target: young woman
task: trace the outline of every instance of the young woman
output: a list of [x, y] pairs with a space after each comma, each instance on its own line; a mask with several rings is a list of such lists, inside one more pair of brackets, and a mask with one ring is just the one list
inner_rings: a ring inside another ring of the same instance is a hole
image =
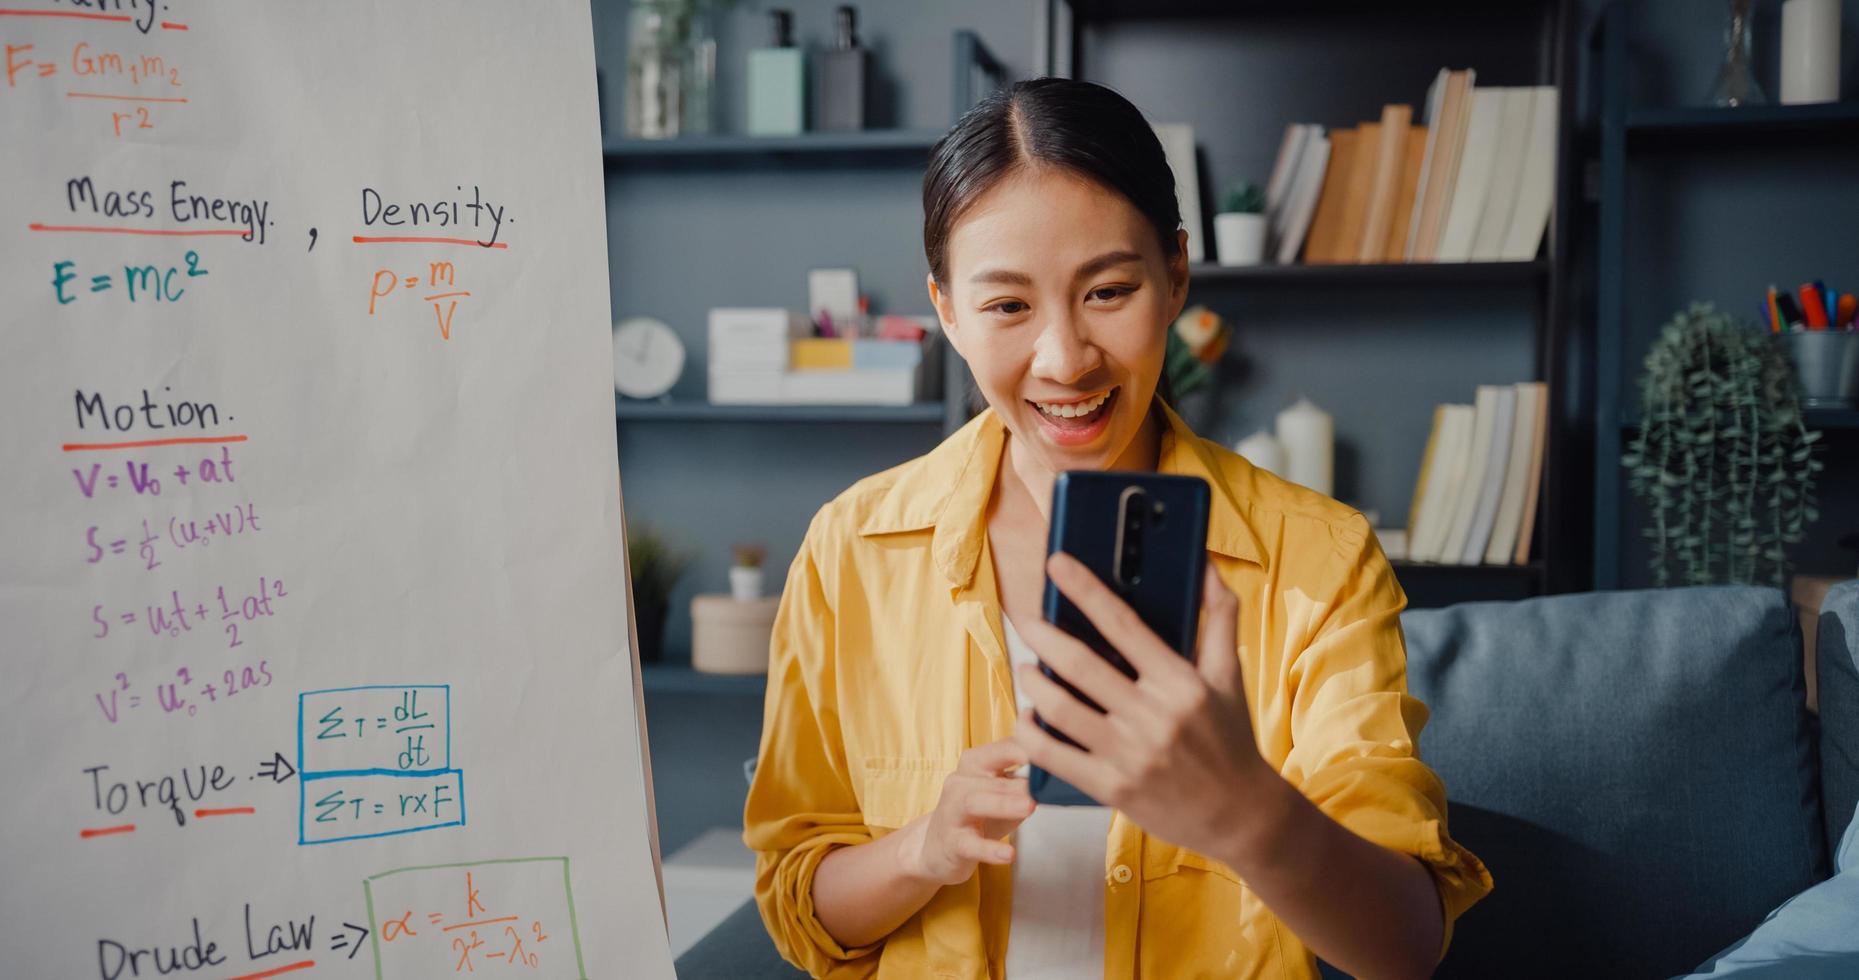
[[[746, 841], [758, 854], [757, 903], [782, 955], [819, 977], [1312, 977], [1318, 956], [1360, 978], [1427, 976], [1446, 947], [1453, 919], [1492, 888], [1486, 868], [1446, 835], [1444, 786], [1415, 755], [1426, 707], [1406, 694], [1401, 591], [1364, 518], [1334, 501], [1278, 479], [1192, 433], [1158, 395], [1167, 331], [1184, 304], [1188, 270], [1171, 172], [1149, 125], [1128, 101], [1098, 85], [1048, 78], [1016, 85], [970, 111], [934, 149], [923, 187], [929, 292], [949, 340], [971, 368], [989, 408], [927, 455], [860, 482], [819, 511], [789, 572], [772, 644], [763, 742], [745, 813]], [[1071, 469], [1151, 470], [1200, 476], [1214, 489], [1197, 661], [1177, 658], [1091, 573], [1064, 555], [1045, 561], [1048, 501], [1056, 473]], [[1040, 592], [1048, 574], [1141, 673], [1134, 683], [1040, 618]], [[1086, 791], [1108, 807], [1035, 807], [1021, 772], [1031, 762]], [[1109, 711], [1099, 715], [1038, 673], [1036, 657]], [[1089, 751], [1058, 743], [1031, 722], [1034, 708]]]

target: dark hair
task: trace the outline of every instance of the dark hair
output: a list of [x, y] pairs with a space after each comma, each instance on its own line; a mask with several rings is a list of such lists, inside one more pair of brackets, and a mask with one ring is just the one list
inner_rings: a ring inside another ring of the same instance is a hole
[[1094, 181], [1126, 198], [1153, 225], [1164, 256], [1172, 260], [1177, 250], [1176, 233], [1181, 224], [1172, 171], [1154, 131], [1136, 107], [1112, 89], [1092, 83], [1060, 78], [1042, 78], [1018, 82], [994, 93], [969, 110], [933, 147], [923, 183], [924, 247], [930, 270], [939, 283], [947, 283], [947, 240], [951, 227], [973, 203], [1004, 177], [1026, 166], [1054, 166]]

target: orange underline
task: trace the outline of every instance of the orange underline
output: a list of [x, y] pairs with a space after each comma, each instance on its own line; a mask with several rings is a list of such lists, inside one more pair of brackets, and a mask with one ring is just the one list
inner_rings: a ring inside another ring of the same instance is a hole
[[353, 236], [353, 242], [365, 244], [380, 243], [410, 243], [453, 244], [502, 249], [506, 249], [509, 244], [501, 242], [485, 245], [475, 240], [458, 238], [395, 236], [373, 237]]
[[248, 440], [246, 435], [223, 437], [196, 437], [147, 440], [111, 443], [68, 443], [61, 446], [63, 452], [77, 451], [140, 448], [176, 445], [218, 444], [225, 443], [242, 442]]
[[299, 970], [311, 968], [315, 965], [315, 960], [306, 960], [271, 969], [232, 977], [227, 980], [260, 980]]
[[126, 23], [131, 21], [131, 17], [126, 15], [116, 15], [68, 11], [22, 10], [16, 9], [0, 9], [0, 15], [58, 17], [89, 19]]
[[181, 237], [230, 235], [243, 237], [251, 233], [243, 229], [215, 229], [193, 230], [153, 229], [88, 226], [57, 226], [33, 223], [28, 226], [30, 231], [41, 232], [65, 232], [118, 234]]
[[441, 931], [450, 931], [456, 929], [482, 925], [486, 925], [517, 920], [519, 916], [512, 915], [503, 917], [460, 923], [443, 927]]
[[126, 824], [117, 826], [97, 828], [86, 828], [80, 830], [80, 837], [86, 839], [95, 837], [122, 833], [133, 832], [137, 827], [133, 824]]
[[216, 808], [204, 808], [195, 810], [195, 817], [200, 818], [228, 815], [251, 814], [255, 813], [255, 808], [251, 806]]
[[188, 103], [189, 99], [182, 97], [142, 97], [82, 92], [67, 92], [67, 97], [125, 101], [134, 102], [169, 103]]
[[425, 300], [430, 301], [457, 296], [469, 296], [472, 294], [468, 291], [456, 291], [426, 296]]
[[189, 30], [188, 25], [163, 21], [160, 26], [165, 30], [170, 30], [185, 31]]

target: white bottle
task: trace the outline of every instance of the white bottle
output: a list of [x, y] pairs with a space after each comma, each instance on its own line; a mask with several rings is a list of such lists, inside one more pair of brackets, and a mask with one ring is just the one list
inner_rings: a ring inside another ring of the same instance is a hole
[[1300, 398], [1296, 403], [1278, 414], [1276, 421], [1277, 441], [1282, 444], [1285, 460], [1285, 468], [1281, 475], [1289, 480], [1328, 496], [1333, 495], [1333, 419], [1306, 398]]
[[1274, 436], [1262, 428], [1235, 445], [1234, 451], [1258, 468], [1281, 476], [1285, 468], [1283, 447]]

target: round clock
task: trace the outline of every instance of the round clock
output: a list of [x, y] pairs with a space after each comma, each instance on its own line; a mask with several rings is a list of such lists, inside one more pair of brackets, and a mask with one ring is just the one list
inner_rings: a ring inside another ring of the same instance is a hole
[[646, 399], [659, 397], [668, 391], [681, 374], [685, 360], [685, 349], [677, 334], [663, 322], [649, 317], [632, 317], [621, 321], [614, 328], [614, 380], [616, 391], [624, 396]]

